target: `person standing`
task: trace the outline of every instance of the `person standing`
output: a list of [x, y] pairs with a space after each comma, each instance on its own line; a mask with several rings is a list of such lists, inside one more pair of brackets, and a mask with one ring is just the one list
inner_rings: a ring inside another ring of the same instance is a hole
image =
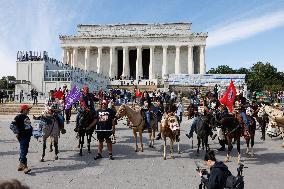
[[204, 159], [205, 164], [210, 168], [210, 174], [207, 174], [207, 178], [204, 177], [202, 171], [198, 172], [199, 176], [201, 177], [202, 181], [208, 189], [221, 189], [225, 188], [226, 184], [226, 180], [229, 175], [231, 175], [231, 173], [228, 168], [224, 163], [220, 161], [216, 161], [214, 151], [210, 151], [205, 154]]
[[36, 89], [34, 89], [33, 94], [32, 98], [33, 96], [33, 105], [37, 105], [38, 101], [37, 99], [38, 95], [38, 93]]
[[23, 100], [23, 91], [22, 89], [19, 96], [20, 100], [20, 104]]
[[109, 159], [111, 160], [115, 159], [113, 158], [112, 149], [112, 143], [111, 138], [110, 138], [113, 133], [114, 136], [115, 132], [115, 117], [114, 112], [113, 110], [108, 108], [108, 105], [106, 100], [103, 100], [101, 104], [101, 105], [100, 109], [97, 110], [95, 114], [95, 119], [94, 121], [89, 128], [94, 126], [96, 123], [96, 127], [97, 139], [99, 140], [98, 151], [97, 155], [93, 158], [96, 160], [102, 158], [103, 142], [106, 141], [108, 149], [109, 155]]
[[33, 128], [32, 130], [31, 122], [28, 116], [29, 111], [31, 108], [31, 107], [25, 104], [24, 104], [20, 106], [20, 114], [15, 117], [13, 122], [12, 122], [10, 127], [11, 129], [14, 133], [19, 142], [20, 146], [20, 155], [19, 162], [18, 171], [22, 171], [26, 174], [30, 172], [32, 170], [28, 168], [27, 163], [27, 157], [26, 157], [28, 153], [29, 144], [32, 134]]

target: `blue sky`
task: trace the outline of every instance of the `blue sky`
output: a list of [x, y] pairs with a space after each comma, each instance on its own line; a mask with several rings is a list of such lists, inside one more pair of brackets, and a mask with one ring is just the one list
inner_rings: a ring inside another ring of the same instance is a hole
[[19, 50], [47, 50], [50, 56], [61, 60], [61, 51], [58, 36], [61, 34], [75, 34], [77, 24], [104, 24], [127, 23], [154, 23], [177, 22], [192, 22], [192, 32], [208, 32], [208, 36], [206, 50], [206, 65], [208, 70], [219, 65], [228, 65], [234, 68], [244, 67], [248, 68], [258, 61], [269, 62], [276, 67], [280, 71], [284, 71], [284, 0], [179, 0], [103, 0], [99, 1], [91, 0], [71, 0], [67, 1], [59, 0], [0, 0], [0, 78], [4, 75], [15, 75], [16, 69], [16, 52]]

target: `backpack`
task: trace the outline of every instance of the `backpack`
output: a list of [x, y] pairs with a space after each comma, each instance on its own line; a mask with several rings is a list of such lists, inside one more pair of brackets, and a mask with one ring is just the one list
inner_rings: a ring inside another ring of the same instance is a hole
[[225, 188], [228, 189], [244, 189], [244, 183], [243, 176], [238, 176], [228, 175], [226, 181], [226, 183]]
[[18, 128], [16, 124], [16, 122], [17, 121], [13, 120], [10, 125], [10, 129], [12, 130], [14, 134], [18, 134], [19, 132]]

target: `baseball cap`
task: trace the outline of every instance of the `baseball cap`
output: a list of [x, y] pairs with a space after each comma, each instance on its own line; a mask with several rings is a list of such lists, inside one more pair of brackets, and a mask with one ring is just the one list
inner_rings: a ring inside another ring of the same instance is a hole
[[33, 108], [31, 106], [24, 104], [23, 103], [20, 107], [20, 110], [27, 110]]

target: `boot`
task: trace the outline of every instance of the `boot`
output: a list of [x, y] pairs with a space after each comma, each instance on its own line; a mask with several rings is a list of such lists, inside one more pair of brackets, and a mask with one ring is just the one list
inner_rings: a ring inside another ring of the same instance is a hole
[[190, 133], [188, 134], [185, 135], [188, 137], [189, 140], [192, 136], [193, 137], [192, 133]]
[[25, 167], [24, 163], [22, 163], [20, 162], [18, 166], [18, 171], [23, 171]]
[[219, 140], [219, 144], [222, 146], [217, 150], [220, 151], [225, 151], [225, 141], [223, 140]]
[[66, 132], [67, 131], [63, 128], [62, 130], [61, 128], [61, 134], [65, 134]]
[[161, 133], [159, 133], [156, 138], [156, 140], [160, 140], [161, 138]]
[[31, 171], [30, 167], [29, 169], [26, 162], [24, 165], [24, 170], [23, 170], [25, 174], [27, 174]]

